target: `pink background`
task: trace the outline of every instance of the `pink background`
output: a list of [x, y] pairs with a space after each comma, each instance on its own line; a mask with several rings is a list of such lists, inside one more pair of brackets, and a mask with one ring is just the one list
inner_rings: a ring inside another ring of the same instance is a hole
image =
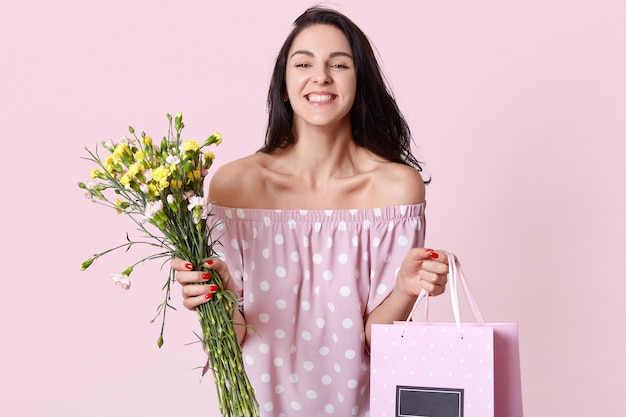
[[[0, 304], [0, 416], [141, 416], [217, 415], [211, 379], [197, 382], [204, 357], [191, 332], [197, 329], [195, 315], [181, 307], [178, 287], [173, 301], [180, 311], [170, 312], [163, 349], [155, 347], [160, 326], [149, 323], [162, 296], [161, 287], [167, 272], [155, 263], [136, 268], [131, 292], [115, 289], [109, 277], [138, 256], [112, 255], [82, 273], [77, 266], [93, 253], [122, 242], [131, 222], [85, 200], [75, 182], [87, 180], [92, 166], [81, 158], [85, 146], [123, 135], [130, 124], [159, 138], [166, 129], [165, 113], [184, 112], [188, 138], [202, 139], [217, 129], [226, 138], [217, 153], [219, 164], [254, 151], [261, 145], [265, 126], [265, 96], [273, 60], [295, 17], [313, 3], [306, 1], [219, 2], [195, 1], [3, 1], [0, 16], [0, 117], [2, 132], [2, 235], [3, 295]], [[401, 107], [414, 131], [417, 151], [434, 180], [427, 188], [428, 246], [452, 250], [459, 256], [487, 321], [519, 321], [526, 416], [626, 416], [624, 401], [626, 288], [623, 255], [626, 244], [626, 75], [626, 4], [620, 0], [410, 1], [363, 2], [354, 0], [329, 3], [351, 16], [373, 40]], [[446, 320], [450, 317], [448, 296], [432, 301], [432, 318]]]

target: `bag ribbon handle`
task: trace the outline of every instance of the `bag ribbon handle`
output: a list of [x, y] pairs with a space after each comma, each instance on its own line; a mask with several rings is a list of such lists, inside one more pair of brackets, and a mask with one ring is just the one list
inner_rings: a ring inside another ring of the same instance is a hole
[[[448, 279], [449, 290], [451, 297], [452, 308], [456, 326], [462, 336], [463, 332], [460, 311], [458, 288], [458, 282], [460, 282], [473, 315], [478, 324], [484, 325], [484, 320], [479, 307], [469, 287], [469, 285], [464, 275], [458, 260], [453, 254], [447, 253], [449, 266]], [[411, 321], [414, 313], [421, 301], [425, 298], [427, 303], [429, 295], [425, 289], [422, 289], [416, 300], [410, 313], [405, 321], [401, 334], [403, 337], [409, 321]], [[426, 322], [427, 320], [427, 309], [426, 311]]]

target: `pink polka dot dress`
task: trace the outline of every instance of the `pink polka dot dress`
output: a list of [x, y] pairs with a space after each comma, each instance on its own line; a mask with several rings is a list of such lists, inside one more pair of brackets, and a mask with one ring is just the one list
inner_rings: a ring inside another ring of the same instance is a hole
[[246, 370], [255, 389], [262, 417], [369, 416], [369, 358], [365, 346], [364, 320], [389, 294], [395, 285], [396, 275], [402, 261], [411, 247], [423, 247], [425, 227], [423, 204], [395, 206], [374, 209], [340, 210], [278, 210], [240, 209], [212, 206], [212, 212], [222, 247], [215, 247], [239, 284], [246, 321], [255, 330], [249, 330], [242, 348]]

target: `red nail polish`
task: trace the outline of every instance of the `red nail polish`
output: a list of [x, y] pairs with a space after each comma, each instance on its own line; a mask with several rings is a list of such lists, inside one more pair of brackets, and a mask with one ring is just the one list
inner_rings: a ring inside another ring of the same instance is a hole
[[209, 273], [203, 273], [202, 276], [203, 279], [207, 280], [211, 279], [211, 274]]
[[191, 270], [193, 269], [193, 265], [191, 263], [187, 263], [186, 262], [185, 267], [187, 270]]
[[210, 292], [211, 291], [215, 291], [214, 292], [218, 290], [219, 289], [218, 285], [213, 284], [209, 285], [209, 287]]
[[213, 264], [213, 260], [210, 259], [206, 261], [207, 265], [211, 265]]
[[209, 293], [205, 295], [205, 299], [209, 300], [212, 299], [213, 295], [212, 293]]
[[424, 249], [428, 252], [432, 252], [434, 250], [429, 248], [428, 248]]
[[433, 252], [430, 254], [431, 258], [436, 259], [439, 257], [439, 254], [435, 252]]

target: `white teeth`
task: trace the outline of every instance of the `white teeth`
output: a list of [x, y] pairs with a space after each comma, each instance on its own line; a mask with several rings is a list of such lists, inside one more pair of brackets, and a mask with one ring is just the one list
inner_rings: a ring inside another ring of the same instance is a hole
[[332, 99], [332, 95], [319, 95], [311, 94], [309, 95], [308, 96], [308, 100], [314, 102], [320, 102], [329, 101]]

